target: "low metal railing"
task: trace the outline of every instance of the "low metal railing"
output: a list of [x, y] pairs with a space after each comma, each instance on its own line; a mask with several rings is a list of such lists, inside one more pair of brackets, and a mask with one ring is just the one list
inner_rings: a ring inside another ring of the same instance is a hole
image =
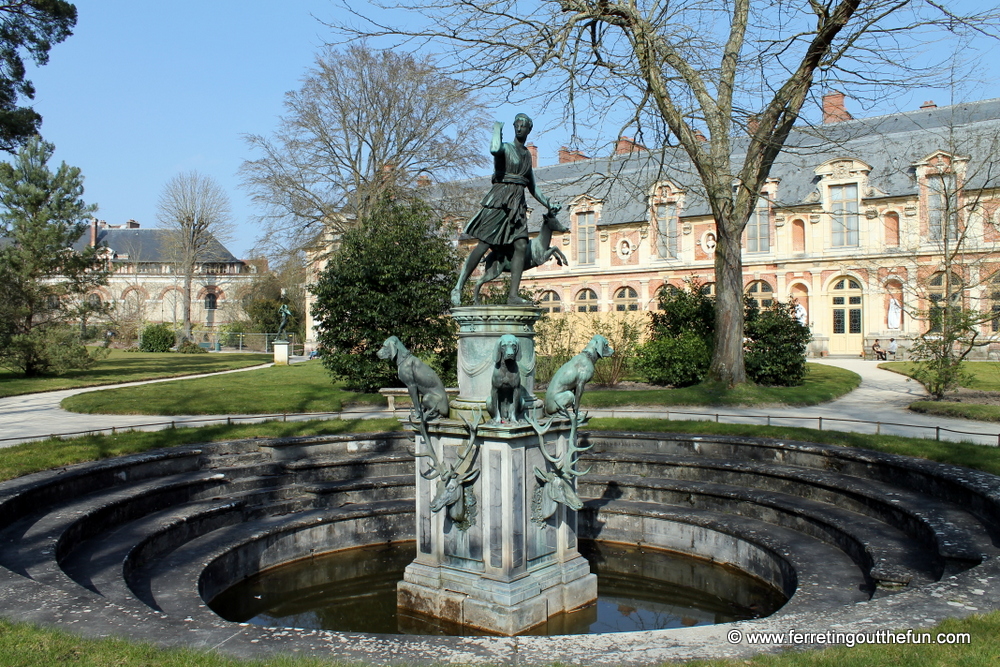
[[[990, 433], [952, 429], [937, 425], [932, 426], [884, 421], [873, 421], [821, 416], [753, 415], [728, 414], [721, 412], [697, 412], [635, 408], [590, 409], [591, 415], [612, 418], [645, 416], [659, 419], [674, 420], [680, 415], [684, 420], [694, 417], [701, 421], [714, 421], [720, 423], [759, 423], [769, 426], [778, 425], [782, 422], [805, 422], [805, 428], [814, 422], [817, 429], [862, 432], [851, 429], [829, 428], [833, 423], [867, 425], [877, 434], [882, 434], [885, 429], [910, 429], [921, 433], [918, 437], [924, 437], [929, 430], [934, 432], [934, 439], [940, 441], [943, 433], [964, 436], [978, 440], [977, 444], [1000, 446], [1000, 432]], [[312, 413], [278, 413], [262, 415], [246, 415], [161, 421], [42, 435], [0, 438], [0, 442], [37, 440], [49, 437], [56, 438], [106, 433], [113, 434], [132, 430], [185, 427], [195, 425], [253, 423], [271, 421], [302, 421], [314, 419], [362, 419], [394, 416], [406, 408], [392, 410], [387, 409]], [[896, 431], [895, 435], [904, 435]]]

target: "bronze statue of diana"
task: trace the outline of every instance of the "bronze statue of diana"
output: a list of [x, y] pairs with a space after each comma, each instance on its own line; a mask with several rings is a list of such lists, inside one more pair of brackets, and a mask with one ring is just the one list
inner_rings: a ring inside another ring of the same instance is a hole
[[532, 128], [532, 120], [522, 112], [514, 118], [514, 142], [502, 142], [502, 122], [494, 122], [490, 151], [494, 158], [493, 185], [482, 201], [480, 211], [469, 221], [464, 230], [467, 235], [477, 238], [479, 242], [467, 258], [458, 281], [451, 295], [452, 304], [460, 307], [462, 289], [473, 271], [490, 249], [510, 252], [510, 287], [507, 300], [508, 305], [519, 305], [528, 303], [517, 295], [524, 267], [528, 244], [527, 209], [525, 189], [550, 212], [555, 213], [561, 208], [560, 204], [552, 202], [537, 190], [532, 169], [531, 154], [525, 146], [525, 141]]

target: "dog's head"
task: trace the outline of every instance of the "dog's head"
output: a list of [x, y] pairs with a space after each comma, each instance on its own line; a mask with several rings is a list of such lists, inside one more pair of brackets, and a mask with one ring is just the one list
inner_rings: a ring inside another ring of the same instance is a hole
[[506, 360], [513, 360], [520, 361], [521, 357], [520, 343], [514, 335], [510, 334], [504, 334], [498, 339], [495, 350], [494, 361], [497, 365]]
[[613, 356], [614, 352], [607, 339], [603, 336], [598, 334], [593, 337], [585, 348], [597, 357], [595, 358], [604, 358]]
[[395, 358], [399, 352], [397, 351], [403, 347], [401, 341], [395, 336], [391, 336], [385, 340], [382, 346], [377, 353], [377, 357], [381, 359], [388, 360], [396, 359]]

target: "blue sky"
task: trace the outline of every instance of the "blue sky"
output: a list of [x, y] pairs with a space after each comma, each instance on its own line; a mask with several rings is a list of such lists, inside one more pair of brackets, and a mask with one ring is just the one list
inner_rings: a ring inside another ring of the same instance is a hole
[[[97, 216], [115, 225], [134, 218], [145, 227], [156, 226], [156, 201], [165, 183], [177, 173], [195, 170], [215, 178], [231, 197], [238, 233], [228, 246], [236, 255], [244, 257], [261, 231], [249, 221], [256, 211], [239, 185], [238, 168], [250, 154], [241, 136], [246, 133], [269, 134], [276, 126], [285, 92], [295, 88], [330, 33], [316, 18], [333, 22], [343, 13], [329, 0], [168, 0], [74, 0], [80, 14], [74, 35], [52, 49], [48, 66], [28, 69], [37, 91], [33, 106], [43, 117], [42, 136], [57, 145], [56, 158], [83, 169], [87, 201], [101, 206]], [[538, 118], [532, 139], [539, 144], [542, 164], [553, 164], [560, 143], [568, 141], [564, 131]], [[917, 91], [876, 111], [915, 110], [925, 98], [948, 104], [947, 94], [936, 91]], [[974, 89], [974, 99], [998, 96], [996, 82]], [[497, 118], [509, 123], [518, 109], [503, 107], [494, 110]], [[489, 127], [484, 127], [484, 151], [489, 143]], [[992, 77], [996, 62], [986, 69]]]

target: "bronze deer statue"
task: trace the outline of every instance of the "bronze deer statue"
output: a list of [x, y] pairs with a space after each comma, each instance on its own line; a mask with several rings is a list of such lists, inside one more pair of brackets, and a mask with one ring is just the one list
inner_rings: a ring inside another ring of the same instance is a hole
[[[562, 233], [568, 231], [568, 227], [564, 226], [557, 218], [557, 211], [550, 210], [544, 214], [541, 228], [538, 235], [529, 242], [524, 261], [524, 270], [543, 265], [554, 256], [560, 266], [568, 266], [568, 260], [560, 249], [550, 245], [552, 232], [556, 231]], [[480, 305], [480, 290], [485, 283], [495, 280], [505, 272], [510, 272], [510, 265], [513, 254], [513, 246], [503, 246], [491, 250], [485, 259], [485, 269], [483, 274], [476, 283], [474, 289], [474, 305]]]

